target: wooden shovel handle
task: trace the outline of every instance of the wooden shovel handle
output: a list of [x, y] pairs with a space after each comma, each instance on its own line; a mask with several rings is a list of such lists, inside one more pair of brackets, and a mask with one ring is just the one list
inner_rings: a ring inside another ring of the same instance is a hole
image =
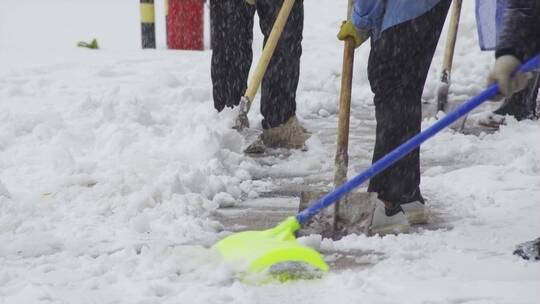
[[[355, 42], [353, 37], [345, 38], [344, 45], [340, 93], [337, 135], [337, 148], [335, 158], [334, 187], [338, 187], [347, 181], [348, 160], [348, 144], [349, 136], [350, 110], [352, 90], [352, 79], [354, 62]], [[340, 203], [339, 201], [334, 204], [334, 210], [332, 228], [335, 233], [339, 228], [339, 223]], [[348, 0], [347, 19], [351, 19], [353, 0]]]
[[[352, 80], [354, 61], [355, 43], [353, 38], [351, 36], [345, 40], [344, 45], [341, 84], [339, 106], [339, 112], [337, 134], [337, 148], [335, 158], [335, 165], [334, 184], [336, 187], [344, 183], [347, 178], [348, 156], [349, 125], [350, 123], [350, 110], [352, 90]], [[352, 10], [353, 1], [349, 0], [348, 5], [347, 17], [350, 21]]]
[[343, 57], [342, 75], [340, 96], [339, 111], [337, 134], [337, 147], [335, 159], [335, 166], [334, 185], [338, 186], [345, 182], [347, 177], [348, 157], [349, 126], [350, 124], [350, 110], [352, 90], [352, 78], [354, 59], [354, 53], [355, 45], [353, 38], [348, 38], [345, 42]]
[[251, 104], [259, 88], [270, 61], [272, 57], [282, 32], [286, 24], [291, 11], [294, 4], [295, 0], [284, 0], [282, 6], [274, 23], [270, 34], [266, 42], [262, 53], [255, 70], [252, 75], [244, 96], [248, 99]]
[[451, 71], [456, 41], [459, 24], [460, 15], [462, 4], [462, 0], [454, 0], [452, 6], [449, 26], [448, 33], [443, 60], [443, 71]]

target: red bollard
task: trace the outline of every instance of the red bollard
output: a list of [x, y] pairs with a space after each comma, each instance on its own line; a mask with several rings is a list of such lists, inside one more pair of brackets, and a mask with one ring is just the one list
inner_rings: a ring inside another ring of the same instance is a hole
[[199, 50], [203, 50], [204, 46], [204, 0], [168, 0], [167, 7], [166, 25], [167, 31], [167, 45], [169, 49]]

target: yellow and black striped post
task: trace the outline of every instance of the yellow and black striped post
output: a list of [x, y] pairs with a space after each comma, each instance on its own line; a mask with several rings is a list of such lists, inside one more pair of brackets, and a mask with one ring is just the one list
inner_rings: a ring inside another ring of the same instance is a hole
[[155, 17], [154, 0], [140, 0], [141, 29], [141, 34], [142, 48], [156, 48], [155, 31]]

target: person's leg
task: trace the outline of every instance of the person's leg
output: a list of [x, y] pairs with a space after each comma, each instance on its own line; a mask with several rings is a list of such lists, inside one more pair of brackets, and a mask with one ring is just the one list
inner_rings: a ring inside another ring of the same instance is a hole
[[238, 104], [247, 87], [247, 80], [252, 60], [253, 18], [255, 11], [254, 7], [248, 4], [243, 0], [210, 0], [211, 35], [212, 49], [211, 75], [213, 87], [213, 91], [214, 107], [219, 111], [223, 110], [225, 106], [232, 107]]
[[529, 84], [525, 89], [521, 91], [516, 93], [509, 98], [505, 99], [500, 107], [493, 112], [494, 114], [503, 115], [509, 115], [513, 116], [518, 120], [528, 119], [533, 118], [537, 118], [538, 114], [536, 110], [537, 106], [538, 86], [539, 83], [538, 78], [540, 74], [537, 72], [531, 80]]
[[[261, 113], [264, 118], [262, 122], [262, 128], [267, 129], [277, 127], [288, 121], [291, 117], [295, 115], [296, 107], [296, 92], [299, 79], [300, 59], [302, 51], [301, 45], [303, 28], [303, 0], [296, 0], [284, 29], [268, 67], [262, 83], [261, 94]], [[283, 1], [273, 0], [257, 0], [256, 5], [260, 20], [260, 25], [266, 41], [270, 34], [272, 27], [282, 5]]]
[[[421, 124], [421, 97], [429, 68], [445, 19], [449, 5], [449, 0], [443, 0], [431, 10], [415, 19], [402, 23], [384, 31], [379, 39], [373, 42], [368, 64], [368, 76], [374, 96], [375, 112], [377, 124], [376, 129], [376, 140], [373, 157], [374, 162], [381, 158], [407, 140], [420, 132]], [[423, 201], [419, 188], [420, 182], [420, 172], [419, 149], [416, 149], [400, 160], [370, 180], [368, 191], [378, 193], [378, 197], [383, 201], [397, 204], [415, 201]]]

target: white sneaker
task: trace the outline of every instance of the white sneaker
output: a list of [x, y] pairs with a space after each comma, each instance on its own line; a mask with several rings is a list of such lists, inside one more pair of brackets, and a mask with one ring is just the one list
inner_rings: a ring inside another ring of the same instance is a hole
[[412, 201], [414, 202], [400, 204], [408, 221], [411, 225], [422, 224], [426, 224], [428, 221], [428, 214], [426, 210], [425, 204], [420, 201]]
[[385, 204], [381, 200], [377, 200], [372, 222], [371, 229], [371, 233], [376, 234], [383, 235], [391, 233], [401, 233], [408, 232], [410, 226], [404, 213], [401, 207], [399, 206], [394, 209], [390, 210], [385, 208]]
[[490, 111], [485, 111], [483, 112], [477, 113], [469, 115], [469, 120], [473, 127], [479, 126], [484, 127], [495, 129], [499, 129], [500, 125], [505, 125], [506, 121], [505, 116], [494, 113]]

